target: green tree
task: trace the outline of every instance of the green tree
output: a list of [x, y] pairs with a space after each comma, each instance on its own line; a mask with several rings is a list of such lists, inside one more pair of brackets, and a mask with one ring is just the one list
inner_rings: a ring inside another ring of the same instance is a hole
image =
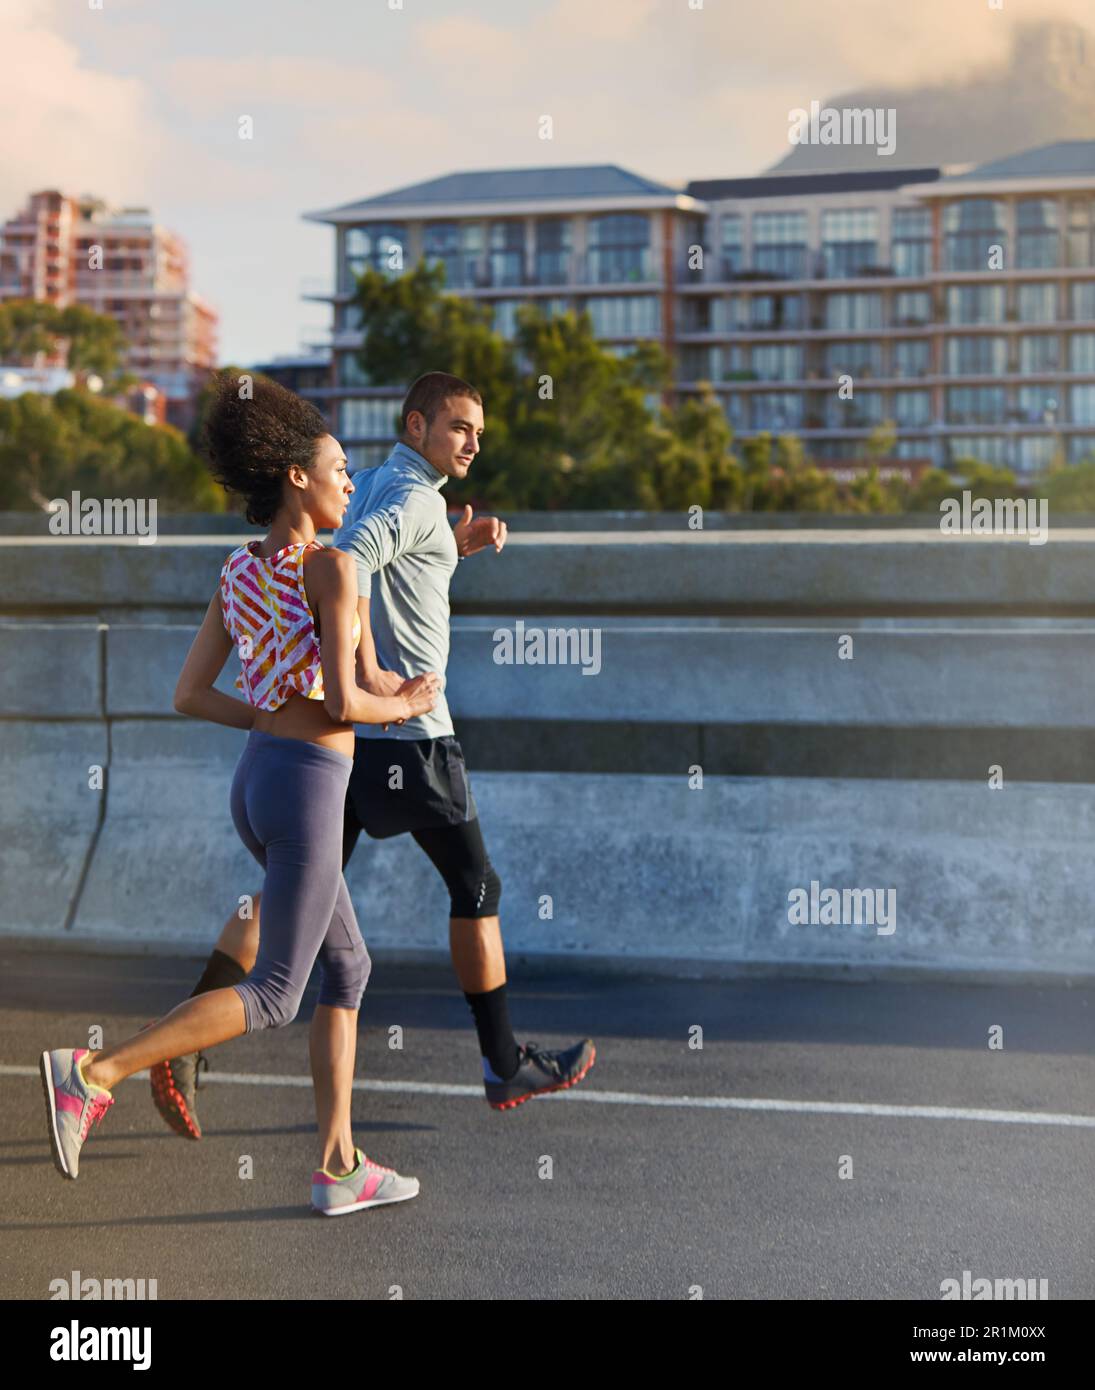
[[744, 511], [758, 511], [774, 509], [768, 504], [771, 491], [771, 436], [765, 431], [747, 440], [742, 441], [741, 448], [743, 461], [742, 468], [743, 487], [741, 504]]
[[688, 395], [674, 407], [663, 411], [663, 426], [680, 458], [667, 457], [658, 461], [658, 491], [661, 506], [674, 510], [685, 510], [693, 504], [727, 511], [740, 506], [744, 485], [742, 468], [731, 452], [733, 433], [710, 382], [701, 382], [699, 396]]
[[646, 400], [668, 380], [669, 364], [657, 344], [644, 344], [640, 352], [619, 358], [604, 349], [594, 336], [589, 315], [570, 312], [550, 318], [531, 306], [518, 313], [514, 360], [518, 368], [504, 460], [514, 505], [536, 507], [571, 506], [582, 508], [646, 506], [660, 494], [656, 455], [668, 447]]
[[849, 486], [846, 494], [847, 510], [861, 514], [896, 513], [905, 510], [907, 488], [901, 480], [896, 478], [884, 483], [880, 478], [877, 465], [872, 465], [866, 473], [855, 478]]
[[86, 496], [156, 498], [158, 510], [224, 511], [225, 497], [179, 431], [170, 426], [148, 425], [129, 412], [82, 389], [67, 389], [50, 396], [29, 392], [10, 400], [0, 400], [0, 509], [31, 510], [46, 507], [50, 499], [79, 491]]
[[82, 377], [92, 374], [100, 376], [104, 384], [104, 394], [116, 394], [134, 384], [137, 378], [122, 368], [127, 343], [120, 327], [111, 316], [98, 313], [82, 305], [71, 305], [62, 309], [44, 300], [17, 299], [0, 303], [0, 360], [17, 365], [31, 365], [39, 354], [63, 352], [69, 370]]
[[12, 299], [0, 303], [0, 360], [15, 365], [32, 365], [36, 356], [42, 353], [52, 353], [61, 347], [56, 330], [58, 311], [50, 302], [31, 299]]
[[973, 497], [993, 500], [997, 498], [1013, 498], [1023, 493], [1024, 489], [1018, 486], [1014, 474], [1011, 470], [990, 465], [975, 459], [957, 459], [954, 473], [932, 468], [925, 472], [908, 499], [908, 510], [938, 512], [940, 504], [946, 498], [961, 499], [963, 491], [969, 491]]
[[1095, 514], [1095, 460], [1089, 460], [1079, 464], [1051, 471], [1037, 488], [1037, 495], [1048, 500], [1051, 513], [1082, 513]]
[[127, 344], [121, 327], [112, 317], [94, 312], [83, 305], [73, 304], [60, 311], [56, 320], [56, 333], [68, 343], [67, 362], [70, 370], [80, 375], [95, 374], [104, 380], [104, 394], [117, 394], [135, 384], [139, 378], [121, 367]]
[[660, 401], [671, 381], [671, 363], [658, 343], [642, 342], [622, 357], [607, 350], [596, 340], [588, 314], [566, 313], [548, 317], [534, 305], [519, 309], [512, 344], [493, 331], [490, 308], [444, 292], [444, 268], [422, 264], [394, 279], [369, 270], [359, 279], [356, 302], [368, 330], [359, 360], [371, 383], [404, 386], [426, 370], [448, 370], [472, 382], [483, 396], [486, 414], [484, 448], [468, 481], [451, 489], [454, 502], [473, 495], [493, 506], [530, 509], [709, 505], [716, 481], [722, 498], [733, 497], [737, 484], [729, 448], [732, 437], [712, 395], [668, 410]]

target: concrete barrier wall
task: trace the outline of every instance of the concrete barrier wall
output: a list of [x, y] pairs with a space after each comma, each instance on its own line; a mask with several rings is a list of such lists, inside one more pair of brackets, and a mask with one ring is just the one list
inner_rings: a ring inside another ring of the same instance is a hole
[[[466, 745], [491, 856], [504, 880], [503, 926], [510, 951], [659, 962], [667, 968], [765, 966], [1095, 973], [1095, 870], [1088, 852], [1095, 820], [1095, 621], [1090, 582], [1095, 541], [1056, 533], [1044, 548], [1020, 541], [798, 534], [788, 536], [529, 538], [459, 566], [448, 695]], [[83, 942], [206, 948], [241, 894], [255, 892], [260, 875], [230, 825], [227, 793], [244, 734], [176, 717], [170, 705], [176, 678], [227, 549], [223, 537], [140, 546], [68, 541], [0, 543], [0, 818], [0, 933]], [[431, 867], [410, 840], [363, 841], [347, 873], [364, 932], [375, 948], [445, 952], [447, 898]], [[821, 888], [894, 890], [895, 930], [790, 922], [787, 895], [814, 882]], [[498, 664], [498, 632], [579, 626], [600, 633], [600, 671], [587, 677], [577, 665]], [[718, 749], [754, 738], [808, 748], [816, 775], [725, 776]], [[902, 745], [916, 771], [883, 772], [879, 750]], [[989, 789], [989, 763], [1003, 766], [1004, 788]], [[219, 685], [230, 693], [237, 667], [231, 658]], [[953, 750], [969, 742], [974, 754], [959, 767]]]
[[[875, 615], [1034, 614], [1049, 616], [1095, 616], [1095, 589], [1090, 583], [1095, 531], [1055, 528], [1045, 545], [1030, 545], [1024, 537], [946, 537], [936, 530], [741, 532], [609, 532], [514, 535], [501, 556], [483, 553], [457, 566], [452, 589], [454, 612], [525, 615], [534, 613], [695, 614]], [[168, 537], [146, 546], [131, 538], [7, 538], [0, 541], [0, 615], [96, 613], [102, 617], [156, 608], [204, 611], [216, 587], [220, 566], [229, 550], [248, 536]]]
[[[700, 725], [748, 723], [909, 726], [1060, 727], [1095, 730], [1095, 621], [1037, 626], [1028, 620], [957, 627], [828, 622], [807, 628], [695, 620], [664, 623], [584, 615], [522, 620], [526, 640], [533, 631], [596, 633], [597, 670], [586, 677], [580, 664], [506, 664], [504, 635], [517, 631], [512, 617], [454, 619], [447, 695], [456, 718], [548, 720], [632, 721]], [[191, 624], [18, 624], [0, 621], [0, 716], [29, 716], [41, 711], [60, 718], [96, 716], [103, 701], [109, 718], [173, 716], [173, 689], [197, 627]], [[233, 653], [217, 685], [232, 694], [239, 665]], [[100, 640], [106, 643], [100, 689]], [[579, 651], [577, 638], [561, 647]]]
[[[802, 530], [939, 529], [939, 512], [865, 515], [779, 512], [759, 513], [705, 511], [703, 517], [704, 530]], [[624, 510], [606, 511], [506, 512], [500, 513], [512, 533], [685, 530], [691, 522], [688, 513], [657, 513]], [[158, 511], [157, 532], [161, 536], [178, 535], [205, 536], [234, 535], [247, 527], [242, 515], [230, 513], [179, 513]], [[30, 512], [0, 511], [0, 536], [48, 537], [50, 515], [44, 511]], [[1095, 515], [1067, 514], [1068, 527], [1095, 526]], [[449, 513], [453, 521], [463, 507], [458, 505]], [[261, 528], [248, 528], [255, 537], [262, 534]]]
[[[1091, 902], [1095, 901], [1095, 798], [1090, 787], [1025, 788], [1019, 797], [948, 783], [838, 782], [804, 779], [713, 779], [694, 789], [681, 777], [485, 773], [475, 777], [476, 795], [502, 886], [506, 943], [515, 951], [707, 962], [843, 963], [879, 970], [902, 966], [1082, 970], [1092, 966]], [[115, 724], [107, 818], [73, 926], [77, 938], [154, 940], [206, 946], [241, 898], [261, 887], [260, 871], [234, 835], [226, 796], [242, 737], [232, 732], [124, 721]], [[428, 862], [408, 838], [360, 843], [346, 875], [363, 931], [372, 946], [393, 951], [437, 949], [443, 942], [448, 897]], [[894, 889], [893, 932], [879, 933], [878, 925], [791, 925], [787, 894], [814, 881], [824, 886]]]

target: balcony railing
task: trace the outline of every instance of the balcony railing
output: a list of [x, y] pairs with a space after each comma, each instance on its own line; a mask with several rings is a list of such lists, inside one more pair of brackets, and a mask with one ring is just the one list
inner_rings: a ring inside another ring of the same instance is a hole
[[566, 285], [574, 283], [575, 271], [573, 254], [567, 250], [556, 250], [552, 251], [538, 251], [533, 257], [530, 268], [530, 283], [540, 286], [549, 285]]
[[299, 279], [299, 293], [302, 298], [329, 299], [335, 297], [338, 291], [329, 276], [306, 276]]
[[77, 274], [75, 282], [77, 291], [87, 291], [100, 293], [106, 290], [133, 289], [152, 291], [156, 289], [155, 277], [152, 272], [130, 275], [116, 274], [105, 271], [87, 271]]

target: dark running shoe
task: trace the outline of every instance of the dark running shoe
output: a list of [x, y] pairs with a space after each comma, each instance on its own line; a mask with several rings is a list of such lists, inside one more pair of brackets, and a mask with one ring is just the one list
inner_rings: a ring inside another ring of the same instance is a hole
[[151, 1068], [150, 1077], [152, 1098], [161, 1116], [173, 1131], [183, 1137], [200, 1141], [202, 1133], [196, 1112], [196, 1093], [199, 1088], [198, 1081], [201, 1068], [208, 1070], [208, 1062], [203, 1053], [197, 1052], [158, 1063]]
[[503, 1110], [513, 1108], [533, 1097], [569, 1088], [583, 1079], [594, 1063], [596, 1054], [593, 1042], [588, 1038], [570, 1048], [557, 1052], [546, 1051], [531, 1042], [520, 1048], [520, 1064], [514, 1076], [506, 1081], [484, 1081], [486, 1096], [492, 1108]]

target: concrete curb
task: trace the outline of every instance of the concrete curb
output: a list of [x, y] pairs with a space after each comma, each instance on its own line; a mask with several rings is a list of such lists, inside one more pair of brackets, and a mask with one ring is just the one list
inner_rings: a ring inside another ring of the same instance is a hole
[[[992, 987], [1041, 985], [1054, 988], [1095, 988], [1095, 970], [1069, 972], [1022, 968], [991, 970], [978, 966], [959, 967], [919, 966], [865, 967], [832, 962], [739, 962], [645, 956], [612, 957], [599, 954], [506, 951], [511, 985], [521, 983], [511, 973], [516, 969], [529, 978], [556, 976], [562, 972], [594, 977], [612, 976], [625, 979], [662, 978], [693, 980], [807, 980], [849, 984], [890, 983], [934, 983]], [[166, 941], [151, 938], [95, 939], [60, 933], [38, 936], [0, 933], [0, 955], [7, 948], [18, 952], [101, 957], [178, 959], [195, 963], [195, 976], [215, 943], [215, 937], [203, 942], [193, 939]], [[444, 948], [403, 950], [390, 948], [369, 949], [375, 966], [419, 966], [451, 969], [451, 957]], [[460, 990], [454, 976], [453, 991]]]

